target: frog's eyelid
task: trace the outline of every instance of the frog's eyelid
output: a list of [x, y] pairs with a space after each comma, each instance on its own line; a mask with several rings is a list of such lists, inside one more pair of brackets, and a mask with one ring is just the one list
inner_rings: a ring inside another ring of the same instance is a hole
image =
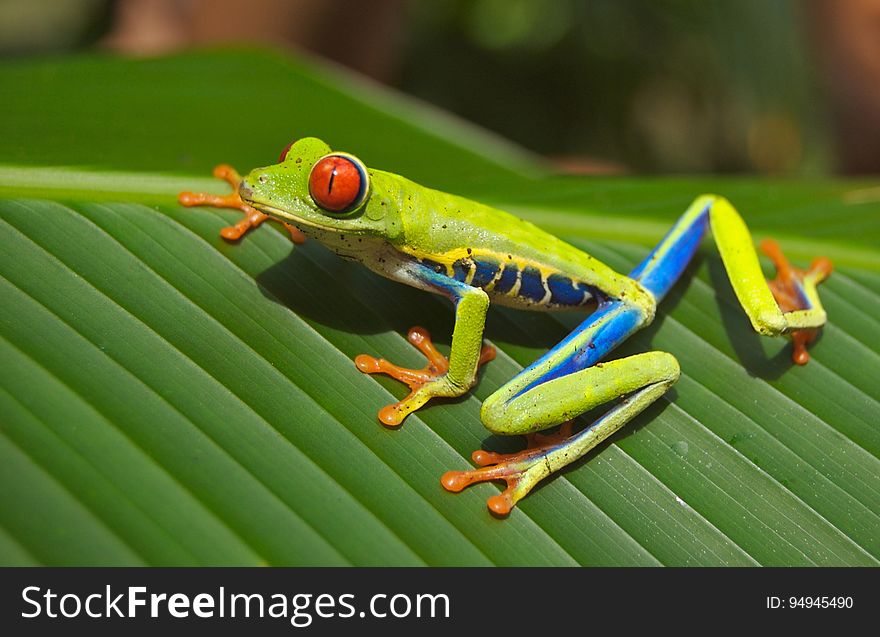
[[278, 164], [285, 161], [289, 152], [291, 148], [297, 140], [293, 139], [286, 145], [279, 156]]

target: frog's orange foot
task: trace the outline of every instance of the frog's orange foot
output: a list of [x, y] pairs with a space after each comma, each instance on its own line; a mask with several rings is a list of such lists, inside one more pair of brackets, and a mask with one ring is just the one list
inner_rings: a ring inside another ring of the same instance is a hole
[[[213, 171], [214, 176], [227, 182], [232, 186], [233, 192], [226, 195], [216, 195], [209, 193], [195, 193], [187, 191], [179, 193], [178, 202], [185, 207], [204, 206], [211, 206], [221, 208], [237, 209], [244, 213], [245, 217], [234, 225], [223, 228], [220, 233], [223, 238], [232, 241], [238, 240], [248, 231], [261, 225], [269, 216], [258, 211], [243, 201], [238, 190], [242, 179], [239, 173], [232, 167], [226, 164], [222, 164], [215, 167]], [[281, 222], [287, 228], [294, 243], [301, 244], [305, 242], [305, 236], [300, 230], [289, 224]]]
[[448, 471], [441, 478], [441, 485], [450, 492], [459, 492], [470, 485], [480, 482], [499, 480], [506, 481], [507, 487], [503, 492], [487, 499], [487, 506], [496, 515], [507, 515], [515, 504], [523, 497], [543, 478], [551, 472], [545, 460], [547, 452], [564, 444], [572, 435], [572, 421], [562, 424], [556, 433], [548, 434], [535, 433], [527, 435], [527, 448], [519, 452], [503, 454], [482, 450], [473, 451], [472, 460], [481, 468], [465, 471]]
[[[767, 282], [782, 312], [810, 309], [802, 291], [805, 286], [816, 286], [829, 276], [833, 268], [830, 260], [824, 257], [814, 259], [809, 268], [805, 270], [793, 267], [782, 252], [778, 244], [773, 239], [765, 239], [760, 244], [760, 248], [773, 262], [777, 271], [776, 278]], [[810, 360], [807, 345], [815, 340], [818, 334], [818, 329], [793, 330], [790, 334], [793, 346], [792, 361], [802, 366]]]
[[[408, 415], [423, 405], [434, 395], [426, 390], [429, 384], [442, 379], [449, 367], [448, 359], [436, 349], [427, 330], [420, 327], [413, 327], [408, 331], [407, 339], [413, 345], [427, 358], [427, 365], [419, 371], [398, 366], [386, 360], [363, 354], [355, 357], [355, 364], [361, 372], [369, 374], [383, 373], [408, 385], [411, 391], [404, 399], [381, 409], [378, 414], [380, 421], [389, 426], [399, 426]], [[496, 351], [493, 346], [487, 345], [482, 348], [478, 365], [482, 365], [494, 359]]]

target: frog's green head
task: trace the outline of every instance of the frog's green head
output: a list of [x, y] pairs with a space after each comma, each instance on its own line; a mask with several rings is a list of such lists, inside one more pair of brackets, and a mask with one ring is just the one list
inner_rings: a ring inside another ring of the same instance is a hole
[[254, 170], [243, 179], [239, 189], [242, 199], [260, 211], [292, 224], [330, 247], [341, 248], [340, 242], [351, 245], [350, 236], [388, 237], [384, 205], [370, 203], [372, 191], [371, 174], [360, 160], [346, 153], [332, 151], [327, 144], [317, 138], [304, 138], [293, 143], [281, 154], [280, 163]]

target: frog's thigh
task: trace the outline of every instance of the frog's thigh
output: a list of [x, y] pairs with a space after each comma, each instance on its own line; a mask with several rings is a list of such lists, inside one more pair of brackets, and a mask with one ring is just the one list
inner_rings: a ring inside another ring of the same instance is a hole
[[486, 427], [495, 434], [524, 434], [542, 430], [569, 420], [597, 406], [653, 385], [659, 385], [659, 393], [651, 392], [655, 399], [678, 379], [680, 371], [679, 364], [673, 355], [660, 351], [653, 351], [603, 363], [538, 384], [512, 396], [508, 388], [516, 379], [493, 394], [483, 403], [481, 417]]

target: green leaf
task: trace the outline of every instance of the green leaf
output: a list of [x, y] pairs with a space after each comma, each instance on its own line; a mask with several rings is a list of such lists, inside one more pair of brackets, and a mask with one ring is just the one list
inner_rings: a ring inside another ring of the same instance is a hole
[[[467, 125], [320, 65], [266, 52], [194, 53], [168, 59], [128, 61], [98, 56], [0, 65], [5, 129], [0, 144], [0, 560], [7, 564], [698, 564], [878, 564], [880, 496], [877, 317], [880, 312], [879, 189], [870, 181], [759, 181], [751, 179], [550, 178], [537, 160]], [[227, 211], [180, 208], [173, 197], [181, 189], [223, 189], [206, 175], [213, 164], [226, 160], [244, 169], [271, 162], [292, 135], [317, 135], [379, 167], [519, 212], [624, 272], [640, 260], [696, 195], [707, 190], [727, 195], [759, 235], [772, 234], [799, 260], [827, 253], [838, 268], [821, 290], [830, 320], [805, 367], [791, 366], [786, 341], [762, 339], [750, 331], [710, 243], [662, 306], [654, 324], [623, 346], [618, 356], [654, 348], [674, 352], [683, 366], [682, 380], [671, 392], [597, 450], [535, 491], [504, 521], [489, 516], [484, 502], [498, 487], [480, 484], [454, 496], [442, 490], [437, 479], [447, 469], [469, 467], [469, 452], [482, 445], [511, 450], [516, 442], [491, 438], [479, 421], [479, 402], [577, 325], [583, 316], [491, 310], [486, 334], [500, 349], [471, 396], [430, 405], [393, 432], [378, 425], [376, 410], [404, 393], [398, 383], [359, 374], [350, 360], [363, 351], [415, 366], [421, 362], [403, 336], [409, 326], [421, 323], [447, 344], [453, 320], [445, 300], [379, 278], [356, 264], [341, 261], [313, 241], [294, 249], [283, 232], [265, 227], [230, 246], [217, 233], [237, 216]]]

